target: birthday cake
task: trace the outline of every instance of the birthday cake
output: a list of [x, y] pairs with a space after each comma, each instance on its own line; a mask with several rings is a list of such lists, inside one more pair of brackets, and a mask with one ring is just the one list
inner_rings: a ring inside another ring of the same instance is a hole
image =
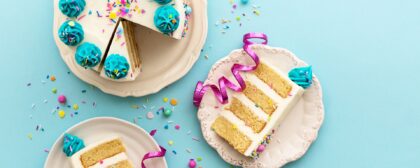
[[222, 107], [222, 111], [213, 123], [212, 128], [216, 133], [230, 144], [236, 150], [243, 155], [256, 158], [265, 149], [265, 145], [269, 142], [272, 131], [277, 128], [289, 111], [296, 103], [304, 92], [303, 88], [299, 86], [289, 79], [283, 72], [279, 71], [267, 63], [261, 62], [254, 72], [248, 72], [243, 74], [246, 86], [246, 88], [241, 92], [232, 93], [230, 102]]
[[64, 138], [63, 152], [69, 157], [70, 157], [73, 168], [126, 168], [130, 168], [134, 167], [128, 158], [125, 147], [122, 141], [119, 137], [110, 137], [89, 145], [85, 147], [83, 141], [77, 137], [69, 134], [66, 134]]
[[[153, 30], [174, 39], [180, 39], [185, 36], [188, 26], [188, 19], [192, 10], [188, 5], [186, 0], [120, 0], [58, 0], [54, 1], [61, 11], [62, 15], [58, 16], [58, 20], [61, 25], [57, 33], [59, 38], [64, 44], [68, 46], [69, 51], [75, 53], [74, 59], [77, 64], [84, 68], [93, 70], [101, 74], [100, 76], [114, 81], [134, 81], [140, 73], [141, 69], [141, 54], [135, 39], [134, 27], [141, 26]], [[114, 56], [109, 62], [107, 67], [107, 61], [109, 56]], [[116, 59], [116, 56], [120, 56]]]

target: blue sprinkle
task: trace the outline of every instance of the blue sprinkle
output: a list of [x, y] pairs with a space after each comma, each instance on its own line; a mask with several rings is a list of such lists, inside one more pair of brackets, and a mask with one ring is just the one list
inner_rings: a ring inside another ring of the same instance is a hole
[[169, 127], [169, 125], [165, 125], [164, 128], [164, 129], [168, 129]]
[[174, 150], [172, 150], [172, 154], [173, 152], [176, 156], [177, 152]]

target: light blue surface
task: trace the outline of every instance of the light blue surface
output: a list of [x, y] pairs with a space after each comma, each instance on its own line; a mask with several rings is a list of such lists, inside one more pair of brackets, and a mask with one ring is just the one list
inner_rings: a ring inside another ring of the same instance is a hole
[[[146, 105], [159, 107], [163, 105], [162, 97], [177, 98], [180, 102], [170, 119], [181, 125], [181, 131], [163, 129], [167, 119], [157, 116], [154, 120], [140, 119], [139, 124], [148, 131], [158, 128], [155, 139], [169, 150], [167, 158], [170, 167], [186, 167], [190, 158], [202, 157], [203, 161], [197, 163], [205, 168], [222, 167], [229, 167], [202, 138], [196, 114], [196, 108], [191, 104], [192, 92], [196, 81], [205, 79], [212, 64], [233, 50], [241, 47], [241, 38], [244, 33], [251, 31], [260, 31], [269, 34], [269, 45], [288, 48], [301, 58], [313, 66], [314, 73], [320, 78], [324, 89], [325, 119], [317, 140], [303, 158], [285, 167], [292, 168], [322, 168], [326, 167], [343, 168], [364, 167], [392, 168], [396, 167], [415, 168], [420, 167], [420, 108], [420, 77], [418, 70], [420, 63], [420, 1], [360, 0], [347, 1], [327, 0], [251, 0], [248, 6], [239, 5], [235, 14], [230, 14], [231, 7], [228, 0], [209, 0], [209, 34], [203, 54], [188, 75], [156, 95], [146, 97], [151, 101]], [[53, 5], [51, 0], [43, 1], [24, 1], [25, 5], [13, 6], [6, 5], [2, 10], [2, 24], [0, 28], [1, 70], [2, 74], [1, 87], [1, 146], [0, 157], [1, 167], [42, 167], [47, 155], [43, 150], [50, 147], [59, 135], [69, 127], [85, 119], [100, 116], [113, 116], [131, 121], [136, 116], [145, 116], [146, 111], [130, 108], [132, 104], [144, 105], [146, 98], [121, 98], [107, 95], [77, 79], [73, 74], [67, 74], [68, 69], [60, 57], [52, 36]], [[57, 94], [51, 94], [52, 87], [58, 88], [58, 93], [67, 95], [69, 102], [80, 104], [79, 115], [62, 119], [50, 113], [56, 105]], [[216, 27], [215, 23], [222, 18], [231, 19], [230, 29], [222, 34], [223, 26]], [[246, 11], [247, 17], [242, 17], [243, 26], [239, 27], [234, 17]], [[253, 16], [252, 11], [252, 3], [260, 6], [261, 16]], [[45, 80], [48, 74], [57, 76], [56, 83]], [[37, 123], [46, 128], [44, 132], [34, 131]], [[200, 142], [192, 141], [192, 135], [201, 138]], [[174, 140], [174, 146], [167, 145], [168, 140]], [[33, 136], [32, 141], [26, 137], [30, 132]], [[176, 150], [179, 154], [173, 155], [171, 150]], [[192, 153], [186, 153], [186, 148], [191, 149]], [[207, 61], [204, 57], [205, 53], [210, 57]], [[191, 135], [185, 134], [188, 130], [192, 131]], [[93, 101], [97, 104], [96, 109], [92, 105]], [[88, 104], [81, 104], [82, 99]], [[27, 83], [33, 83], [29, 88]], [[84, 88], [87, 92], [81, 93]], [[44, 99], [49, 101], [43, 104]]]

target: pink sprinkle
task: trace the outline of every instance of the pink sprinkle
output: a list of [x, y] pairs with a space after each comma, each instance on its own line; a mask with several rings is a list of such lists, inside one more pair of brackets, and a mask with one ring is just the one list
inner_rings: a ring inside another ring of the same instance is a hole
[[175, 129], [179, 130], [180, 128], [180, 126], [179, 125], [175, 125]]
[[143, 8], [141, 11], [142, 14], [145, 14], [146, 12]]
[[152, 136], [154, 136], [156, 134], [157, 130], [155, 129], [151, 131], [150, 134]]
[[122, 45], [120, 46], [123, 46], [127, 43], [124, 42], [120, 44]]
[[78, 20], [79, 21], [83, 19], [86, 15], [83, 15], [79, 17]]
[[100, 164], [103, 164], [103, 160], [100, 160]]
[[237, 7], [237, 5], [235, 3], [233, 6], [233, 9], [236, 9]]
[[45, 147], [44, 152], [49, 153], [50, 151], [50, 150], [46, 148]]

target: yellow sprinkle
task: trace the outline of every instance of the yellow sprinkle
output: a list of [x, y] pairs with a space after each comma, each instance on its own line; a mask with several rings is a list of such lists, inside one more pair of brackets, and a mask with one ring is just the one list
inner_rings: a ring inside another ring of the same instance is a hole
[[233, 125], [233, 129], [237, 129], [237, 126], [235, 125]]
[[78, 104], [74, 104], [73, 107], [74, 110], [78, 110], [79, 108]]
[[109, 15], [109, 18], [112, 19], [116, 19], [117, 17], [117, 16], [116, 12], [112, 11]]
[[52, 91], [52, 93], [55, 93], [53, 94], [57, 93], [57, 89], [55, 88], [53, 88]]
[[242, 20], [241, 19], [240, 16], [237, 16], [236, 19], [238, 21]]
[[58, 115], [62, 120], [65, 116], [65, 111], [63, 110], [59, 110]]
[[68, 21], [68, 25], [72, 27], [75, 26], [75, 22], [74, 21], [70, 21], [69, 23]]
[[178, 102], [177, 101], [176, 99], [171, 99], [170, 103], [172, 106], [176, 106]]
[[30, 133], [26, 136], [31, 140], [32, 140], [32, 134]]
[[131, 108], [135, 109], [139, 109], [141, 107], [138, 105], [131, 105]]
[[172, 146], [174, 142], [171, 140], [167, 142], [169, 143], [168, 144]]
[[166, 96], [164, 99], [163, 97], [163, 102], [166, 102], [164, 103], [168, 102], [168, 98]]

